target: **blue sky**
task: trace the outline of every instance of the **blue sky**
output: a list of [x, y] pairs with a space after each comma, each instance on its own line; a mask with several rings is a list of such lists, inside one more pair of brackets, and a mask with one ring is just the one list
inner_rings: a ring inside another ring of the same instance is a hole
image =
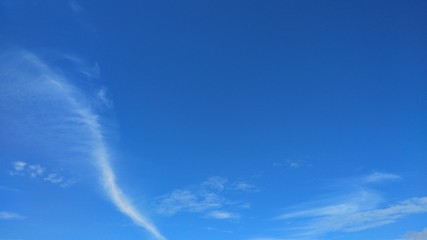
[[0, 240], [67, 239], [232, 240], [361, 240], [427, 240], [427, 111], [427, 16], [427, 1], [402, 1], [154, 1], [0, 0]]

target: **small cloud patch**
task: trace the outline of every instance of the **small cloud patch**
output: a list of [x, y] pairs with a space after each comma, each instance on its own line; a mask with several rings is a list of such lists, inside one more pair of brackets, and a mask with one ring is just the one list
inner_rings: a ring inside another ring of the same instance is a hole
[[13, 163], [13, 167], [9, 174], [12, 176], [18, 176], [29, 177], [35, 179], [40, 179], [46, 182], [57, 185], [61, 187], [68, 187], [78, 182], [73, 178], [67, 178], [63, 176], [58, 173], [51, 172], [47, 170], [47, 168], [38, 164], [29, 164], [25, 162], [21, 161], [17, 161]]
[[218, 219], [222, 220], [227, 219], [235, 219], [239, 218], [239, 215], [235, 213], [229, 212], [228, 211], [216, 210], [217, 211], [212, 211], [207, 214], [207, 217], [210, 218]]
[[251, 184], [244, 181], [234, 181], [230, 182], [227, 178], [217, 177], [218, 176], [209, 178], [198, 185], [194, 185], [183, 189], [177, 189], [165, 195], [158, 197], [155, 204], [158, 212], [164, 215], [171, 216], [181, 212], [203, 213], [208, 218], [224, 220], [225, 219], [236, 219], [241, 216], [238, 214], [224, 209], [246, 209], [250, 208], [250, 204], [244, 201], [235, 200], [231, 200], [229, 195], [233, 193], [245, 193], [258, 191], [258, 188]]

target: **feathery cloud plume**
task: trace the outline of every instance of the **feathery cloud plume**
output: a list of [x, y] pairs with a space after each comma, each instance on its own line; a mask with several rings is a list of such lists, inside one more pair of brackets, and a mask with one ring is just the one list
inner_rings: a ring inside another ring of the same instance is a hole
[[298, 212], [288, 213], [278, 217], [282, 220], [299, 218], [307, 220], [304, 222], [304, 226], [296, 227], [300, 233], [296, 235], [307, 236], [313, 235], [314, 236], [334, 231], [351, 232], [359, 231], [388, 224], [393, 223], [397, 220], [408, 215], [427, 212], [427, 197], [409, 199], [384, 208], [374, 208], [365, 210], [361, 210], [361, 206], [354, 202], [344, 203], [311, 209]]
[[[55, 120], [61, 119], [72, 127], [79, 139], [80, 149], [85, 148], [84, 152], [90, 156], [99, 172], [101, 182], [106, 192], [112, 201], [120, 211], [126, 215], [138, 225], [144, 228], [157, 239], [162, 240], [166, 239], [152, 223], [135, 208], [131, 202], [118, 185], [110, 160], [108, 149], [101, 124], [99, 118], [93, 108], [89, 97], [72, 85], [67, 77], [56, 72], [46, 63], [35, 55], [27, 51], [19, 51], [11, 54], [7, 58], [9, 61], [0, 62], [0, 64], [6, 64], [7, 66], [0, 66], [9, 79], [8, 84], [3, 82], [4, 86], [0, 92], [0, 97], [6, 98], [15, 96], [21, 102], [31, 98], [28, 105], [39, 104], [38, 109], [40, 112], [36, 119], [44, 120], [46, 114], [55, 115], [55, 107], [62, 110], [67, 116], [55, 116]], [[52, 123], [45, 120], [47, 126], [55, 130], [54, 134], [62, 134], [60, 140], [64, 141], [68, 140], [70, 134], [63, 134], [64, 126], [50, 126]], [[33, 165], [29, 167], [35, 178], [44, 174], [41, 166]], [[61, 182], [59, 177], [52, 175], [45, 176], [45, 181], [54, 182]], [[14, 169], [19, 172], [25, 169], [26, 165], [19, 163]], [[48, 131], [43, 131], [38, 134], [43, 134], [46, 138], [51, 137], [52, 133]], [[16, 111], [5, 104], [4, 107], [13, 112]], [[26, 123], [33, 124], [30, 119]], [[39, 129], [38, 126], [33, 129]]]

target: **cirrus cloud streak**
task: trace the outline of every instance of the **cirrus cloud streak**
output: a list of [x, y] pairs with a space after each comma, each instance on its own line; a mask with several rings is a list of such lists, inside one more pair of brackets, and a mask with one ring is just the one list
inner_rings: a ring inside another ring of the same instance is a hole
[[[44, 142], [58, 144], [56, 140], [66, 142], [63, 146], [77, 149], [90, 158], [99, 171], [100, 179], [105, 190], [111, 200], [119, 210], [130, 218], [138, 225], [144, 228], [157, 239], [162, 240], [166, 239], [149, 219], [140, 213], [123, 192], [117, 183], [102, 126], [100, 122], [100, 117], [93, 108], [93, 99], [71, 84], [71, 80], [34, 54], [27, 51], [19, 50], [2, 57], [0, 63], [1, 75], [3, 79], [0, 92], [0, 100], [4, 100], [0, 107], [16, 118], [4, 120], [0, 116], [0, 123], [9, 124], [19, 124], [19, 120], [22, 124], [14, 129], [22, 129], [22, 134], [32, 140], [29, 132], [34, 131], [38, 142]], [[28, 166], [23, 162], [16, 162], [14, 168], [18, 175], [28, 168], [28, 172], [34, 177], [43, 175], [44, 171], [40, 165]], [[59, 181], [58, 176], [48, 175], [44, 180], [54, 182]], [[105, 94], [102, 94], [98, 102], [105, 102]], [[27, 115], [26, 110], [34, 111]], [[22, 121], [19, 117], [24, 117]]]

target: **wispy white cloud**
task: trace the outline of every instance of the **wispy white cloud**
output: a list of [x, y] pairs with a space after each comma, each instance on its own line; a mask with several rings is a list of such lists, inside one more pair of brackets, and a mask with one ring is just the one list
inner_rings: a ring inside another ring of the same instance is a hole
[[382, 208], [374, 208], [365, 210], [361, 210], [361, 206], [354, 202], [348, 203], [344, 203], [311, 209], [298, 212], [288, 213], [281, 216], [278, 218], [283, 220], [300, 218], [304, 220], [302, 226], [293, 228], [299, 232], [297, 235], [304, 236], [315, 236], [331, 232], [341, 231], [342, 232], [352, 232], [359, 231], [392, 223], [401, 218], [411, 214], [422, 213], [427, 212], [427, 197], [421, 198], [413, 198]]
[[100, 102], [105, 106], [111, 108], [113, 106], [113, 102], [107, 96], [107, 88], [103, 87], [96, 92], [96, 95]]
[[[56, 101], [62, 104], [57, 107], [68, 108], [62, 112], [69, 114], [65, 120], [70, 124], [74, 124], [76, 133], [74, 134], [81, 138], [78, 142], [86, 147], [85, 153], [91, 156], [95, 165], [99, 170], [101, 182], [106, 192], [117, 208], [135, 222], [136, 224], [145, 229], [157, 239], [162, 240], [166, 239], [149, 219], [140, 213], [140, 211], [135, 207], [124, 193], [117, 183], [116, 177], [112, 167], [109, 153], [104, 134], [103, 129], [100, 123], [100, 116], [96, 114], [91, 104], [91, 98], [87, 96], [71, 84], [65, 76], [56, 72], [47, 64], [35, 55], [26, 51], [20, 51], [12, 54], [21, 64], [11, 65], [8, 56], [7, 69], [7, 73], [15, 72], [18, 76], [10, 76], [10, 84], [17, 84], [15, 80], [21, 78], [23, 86], [3, 88], [1, 92], [7, 97], [15, 93], [7, 92], [8, 89], [20, 89], [19, 97], [21, 97], [23, 89], [32, 97], [32, 104], [40, 102], [44, 106], [37, 106], [41, 108], [45, 107], [44, 111], [49, 111], [50, 108], [49, 103]], [[62, 182], [59, 176], [51, 175], [47, 175], [44, 180], [50, 182]], [[33, 75], [30, 76], [26, 75], [24, 79], [20, 74], [29, 72]], [[30, 71], [22, 69], [23, 63]], [[39, 168], [32, 169], [38, 174]], [[64, 138], [69, 137], [69, 134], [63, 134]], [[61, 129], [60, 126], [54, 126]]]
[[409, 232], [400, 240], [427, 240], [427, 228], [425, 228], [425, 229], [419, 232]]
[[0, 219], [7, 220], [20, 219], [24, 219], [25, 217], [19, 214], [11, 212], [0, 212]]
[[92, 139], [92, 155], [96, 161], [95, 163], [100, 171], [102, 183], [109, 196], [116, 205], [118, 209], [128, 216], [138, 225], [146, 229], [158, 239], [166, 239], [149, 220], [140, 213], [132, 204], [126, 195], [122, 191], [120, 187], [118, 186], [114, 172], [109, 159], [109, 156], [100, 124], [98, 119], [99, 117], [88, 107], [82, 106], [77, 99], [75, 99], [71, 93], [76, 90], [69, 85], [63, 82], [55, 81], [54, 83], [58, 88], [58, 90], [63, 91], [69, 99], [76, 112], [80, 117], [80, 119], [87, 127], [90, 132]]
[[98, 63], [96, 62], [91, 62], [80, 57], [72, 54], [63, 54], [62, 57], [63, 58], [66, 65], [70, 65], [70, 68], [80, 76], [82, 76], [87, 79], [89, 80], [98, 79], [100, 76], [100, 68]]
[[394, 174], [379, 172], [375, 172], [371, 174], [362, 178], [362, 182], [367, 183], [380, 183], [382, 182], [399, 180], [402, 178], [399, 176]]
[[225, 207], [238, 209], [249, 208], [250, 205], [246, 202], [230, 200], [227, 196], [230, 193], [255, 191], [256, 187], [243, 181], [237, 181], [231, 182], [224, 178], [218, 176], [209, 178], [200, 184], [182, 189], [177, 189], [168, 194], [158, 197], [155, 204], [159, 213], [170, 216], [182, 212], [190, 212], [205, 213], [206, 217], [217, 219], [226, 219], [239, 218], [238, 214], [225, 210]]
[[[312, 202], [308, 204], [304, 204], [294, 207], [300, 210], [289, 210], [276, 218], [287, 223], [289, 227], [285, 229], [291, 237], [306, 238], [311, 239], [333, 232], [356, 232], [393, 223], [402, 218], [412, 214], [423, 213], [427, 212], [427, 197], [412, 198], [392, 204], [384, 205], [385, 199], [378, 193], [364, 186], [364, 184], [401, 179], [396, 175], [378, 172], [361, 178], [357, 181], [359, 184], [356, 188], [355, 192], [346, 195], [338, 194], [332, 199], [321, 199], [316, 202]], [[350, 187], [354, 189], [354, 181], [353, 181]]]
[[[302, 206], [296, 206], [296, 208], [302, 208], [302, 210], [296, 211], [287, 212], [277, 217], [276, 219], [280, 219], [282, 220], [294, 218], [315, 217], [329, 216], [340, 215], [345, 215], [359, 211], [361, 211], [375, 207], [382, 199], [377, 193], [365, 190], [361, 190], [357, 192], [350, 194], [346, 196], [340, 196], [338, 199], [340, 200], [330, 199], [321, 199], [319, 202], [328, 202], [332, 202], [332, 204], [328, 204], [316, 207], [310, 207], [305, 205], [307, 204], [302, 204]], [[318, 201], [317, 202], [313, 202], [307, 205], [318, 205]]]

